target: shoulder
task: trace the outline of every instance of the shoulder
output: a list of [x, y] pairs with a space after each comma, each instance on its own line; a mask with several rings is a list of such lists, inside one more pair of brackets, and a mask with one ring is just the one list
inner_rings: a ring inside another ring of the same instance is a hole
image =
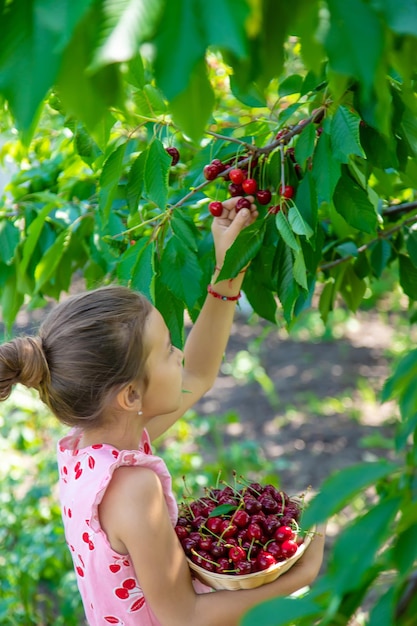
[[156, 497], [163, 497], [163, 492], [160, 479], [156, 472], [147, 467], [137, 466], [123, 466], [116, 469], [114, 472], [108, 488], [107, 487], [105, 498], [113, 501], [114, 504], [124, 504], [138, 501], [152, 499]]
[[133, 466], [135, 467], [121, 467], [115, 470], [99, 508], [100, 523], [107, 536], [109, 541], [113, 548], [122, 553], [129, 552], [128, 547], [131, 536], [137, 536], [137, 532], [149, 530], [153, 525], [155, 520], [166, 507], [162, 486], [159, 477], [151, 468]]

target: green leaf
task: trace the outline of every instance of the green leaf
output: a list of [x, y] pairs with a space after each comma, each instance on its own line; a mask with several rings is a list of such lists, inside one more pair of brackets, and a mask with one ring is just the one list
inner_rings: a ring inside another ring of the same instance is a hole
[[284, 80], [279, 83], [278, 93], [281, 98], [289, 95], [301, 93], [301, 89], [303, 84], [303, 77], [298, 74], [293, 74], [289, 76], [286, 76]]
[[24, 294], [20, 292], [16, 274], [13, 272], [6, 282], [3, 288], [1, 296], [1, 311], [3, 320], [7, 330], [10, 332], [17, 315], [24, 301]]
[[343, 163], [348, 163], [351, 155], [364, 156], [363, 150], [360, 144], [359, 133], [359, 127], [360, 119], [357, 113], [351, 112], [346, 106], [339, 106], [335, 114], [332, 119], [331, 128], [331, 145], [333, 158]]
[[140, 199], [143, 191], [146, 163], [148, 156], [148, 150], [142, 151], [130, 167], [126, 188], [126, 195], [127, 201], [131, 214], [137, 211]]
[[22, 257], [18, 267], [18, 271], [19, 279], [24, 281], [25, 279], [24, 275], [26, 274], [28, 267], [44, 226], [45, 219], [49, 214], [56, 207], [54, 203], [47, 203], [42, 209], [27, 229], [27, 235], [22, 244]]
[[88, 70], [93, 73], [103, 66], [130, 60], [136, 55], [140, 42], [145, 41], [152, 35], [162, 12], [163, 6], [162, 0], [104, 0], [101, 4], [101, 17], [98, 27], [98, 33], [97, 42], [93, 57]]
[[[149, 300], [153, 302], [155, 301], [154, 288], [154, 243], [146, 240], [140, 240], [141, 247], [138, 251], [137, 257], [131, 273], [130, 287], [135, 290], [140, 292], [146, 296]], [[133, 246], [134, 250], [137, 246]]]
[[277, 290], [277, 294], [282, 305], [285, 319], [289, 324], [291, 321], [295, 303], [299, 294], [299, 290], [294, 279], [293, 268], [294, 264], [292, 251], [281, 239], [276, 248], [276, 257], [275, 262], [278, 279]]
[[301, 214], [296, 205], [291, 205], [288, 211], [288, 220], [293, 232], [299, 235], [305, 236], [308, 240], [314, 233], [313, 231], [307, 222], [305, 222]]
[[127, 66], [128, 70], [126, 76], [127, 82], [133, 85], [139, 89], [143, 88], [145, 84], [145, 73], [143, 61], [141, 56], [138, 52], [128, 63]]
[[207, 75], [207, 70], [205, 61], [203, 60], [195, 66], [191, 74], [187, 87], [177, 95], [170, 102], [170, 109], [175, 122], [189, 138], [196, 142], [201, 139], [212, 112], [214, 104], [214, 93], [210, 82]]
[[[406, 529], [401, 531], [397, 528], [398, 533], [392, 551], [392, 557], [396, 567], [404, 575], [412, 569], [417, 557], [417, 523], [412, 524], [412, 518], [416, 519], [417, 508], [415, 503], [412, 505], [408, 505], [403, 513], [402, 519], [407, 518], [406, 521], [409, 525]], [[411, 507], [415, 510], [413, 512]]]
[[224, 264], [216, 282], [227, 279], [236, 277], [241, 270], [253, 259], [262, 246], [265, 230], [265, 224], [256, 221], [251, 225], [240, 232], [238, 236], [226, 253]]
[[281, 209], [275, 216], [275, 220], [277, 227], [278, 231], [285, 242], [291, 249], [297, 252], [301, 249], [291, 229], [291, 227], [287, 218]]
[[380, 277], [382, 273], [386, 267], [388, 262], [391, 257], [391, 247], [389, 243], [385, 240], [381, 239], [376, 242], [373, 246], [371, 250], [370, 256], [371, 266], [373, 271], [377, 277]]
[[394, 586], [392, 586], [378, 599], [370, 610], [367, 626], [393, 626], [393, 616], [396, 600], [396, 590]]
[[298, 185], [295, 200], [296, 205], [304, 222], [306, 228], [315, 231], [317, 227], [318, 212], [317, 199], [317, 192], [315, 182], [311, 171], [307, 171]]
[[20, 231], [12, 222], [6, 219], [0, 219], [0, 260], [7, 264], [11, 262], [14, 256], [16, 248], [20, 239]]
[[276, 322], [276, 318], [277, 304], [273, 293], [270, 287], [265, 285], [259, 281], [259, 275], [258, 277], [255, 272], [248, 276], [248, 280], [245, 279], [243, 286], [243, 290], [253, 310], [261, 317], [275, 324]]
[[341, 595], [360, 586], [362, 578], [375, 561], [376, 553], [382, 548], [384, 541], [391, 537], [392, 533], [391, 523], [398, 511], [401, 500], [400, 496], [385, 499], [375, 505], [375, 503], [368, 512], [345, 529], [334, 545], [332, 559], [328, 569], [334, 583], [335, 592]]
[[39, 291], [46, 282], [53, 277], [64, 253], [70, 244], [72, 234], [71, 229], [66, 229], [58, 235], [54, 242], [43, 255], [35, 268], [34, 275], [36, 281], [35, 290]]
[[393, 463], [383, 460], [370, 463], [359, 463], [344, 469], [333, 472], [323, 483], [319, 492], [310, 503], [303, 513], [303, 523], [306, 528], [326, 520], [339, 511], [350, 502], [359, 492], [383, 478], [398, 471], [398, 466]]
[[104, 217], [105, 222], [108, 220], [111, 208], [111, 206], [116, 194], [118, 185], [122, 172], [127, 143], [122, 143], [111, 153], [104, 163], [100, 178], [99, 205]]
[[294, 278], [301, 287], [306, 290], [308, 289], [306, 267], [303, 252], [301, 248], [296, 252], [294, 254], [294, 259], [293, 272]]
[[210, 512], [209, 517], [214, 517], [218, 515], [224, 515], [236, 510], [238, 507], [237, 505], [227, 504], [223, 504], [216, 507]]
[[196, 12], [199, 22], [199, 28], [204, 34], [203, 40], [209, 45], [232, 52], [235, 57], [239, 58], [246, 57], [248, 53], [247, 44], [247, 36], [245, 26], [245, 22], [249, 17], [249, 7], [244, 3], [236, 3], [235, 0], [210, 0], [209, 4], [207, 0], [196, 0]]
[[417, 229], [413, 228], [409, 232], [406, 243], [407, 250], [411, 260], [413, 264], [417, 267]]
[[347, 175], [343, 175], [338, 182], [334, 192], [333, 198], [335, 209], [346, 221], [351, 226], [363, 232], [372, 233], [376, 231], [378, 220], [377, 214], [365, 191], [351, 178]]
[[383, 25], [378, 16], [372, 9], [370, 4], [366, 4], [361, 0], [352, 0], [348, 3], [344, 0], [328, 0], [328, 7], [330, 11], [330, 27], [325, 40], [325, 45], [329, 58], [330, 69], [340, 74], [358, 79], [363, 88], [365, 99], [368, 99], [371, 93], [378, 67], [383, 56], [385, 38], [383, 29]]
[[329, 312], [333, 311], [335, 301], [337, 293], [335, 287], [335, 282], [333, 278], [331, 278], [325, 283], [320, 295], [319, 302], [319, 309], [321, 317], [325, 325], [327, 323]]
[[340, 287], [341, 294], [348, 307], [351, 311], [356, 312], [362, 302], [366, 289], [366, 282], [360, 279], [355, 272], [353, 267], [349, 265], [344, 273], [343, 280]]
[[182, 300], [176, 296], [174, 292], [170, 290], [162, 280], [159, 271], [156, 273], [154, 286], [155, 294], [155, 299], [154, 304], [161, 314], [170, 332], [173, 345], [182, 348], [184, 341], [184, 306]]
[[160, 279], [176, 296], [179, 299], [185, 303], [188, 309], [193, 309], [199, 298], [201, 291], [201, 283], [203, 276], [196, 254], [186, 246], [186, 244], [178, 237], [173, 235], [166, 243], [162, 253], [161, 262], [161, 274]]
[[384, 385], [381, 396], [382, 401], [384, 402], [395, 398], [401, 401], [401, 397], [404, 393], [409, 385], [417, 378], [417, 350], [414, 349], [407, 353], [398, 363], [394, 372], [387, 380]]
[[102, 147], [99, 136], [102, 132], [101, 124], [109, 114], [108, 107], [120, 104], [121, 85], [120, 78], [120, 66], [113, 64], [103, 67], [93, 74], [87, 73], [86, 69], [91, 61], [91, 52], [94, 48], [96, 27], [99, 20], [99, 8], [96, 3], [78, 25], [70, 42], [63, 54], [59, 72], [56, 83], [64, 107], [67, 112], [75, 115], [92, 133], [98, 144]]
[[[294, 620], [301, 624], [301, 620], [309, 619], [308, 623], [312, 624], [316, 623], [316, 619], [323, 615], [322, 608], [316, 604], [312, 598], [308, 597], [289, 597], [285, 598], [278, 598], [265, 601], [260, 604], [246, 613], [241, 623], [244, 626], [254, 626], [254, 624], [265, 626], [294, 626]], [[303, 621], [304, 624], [308, 622]]]
[[154, 139], [149, 147], [147, 151], [147, 156], [145, 168], [145, 184], [146, 192], [150, 200], [154, 202], [163, 212], [166, 208], [167, 199], [168, 193], [168, 182], [169, 170], [172, 158], [167, 153], [162, 143], [159, 139]]
[[314, 124], [309, 124], [301, 133], [295, 146], [295, 158], [297, 162], [300, 166], [304, 168], [307, 160], [309, 158], [313, 155], [316, 139], [316, 129]]
[[[324, 131], [320, 136], [317, 143], [313, 161], [312, 176], [314, 180], [317, 191], [318, 203], [327, 202], [329, 205], [332, 201], [332, 197], [338, 181], [341, 175], [341, 165], [337, 160], [332, 158], [332, 154], [329, 135]], [[298, 202], [298, 193], [297, 200]]]
[[191, 76], [196, 66], [204, 60], [206, 47], [208, 43], [202, 35], [202, 31], [199, 24], [200, 19], [198, 13], [195, 9], [195, 3], [188, 0], [177, 0], [173, 2], [166, 2], [164, 9], [164, 19], [160, 22], [157, 35], [154, 41], [156, 49], [155, 70], [157, 84], [161, 88], [168, 100], [172, 100], [186, 90]]
[[62, 51], [68, 43], [77, 24], [92, 4], [92, 0], [63, 0], [58, 4], [50, 0], [20, 0], [7, 3], [7, 10], [3, 9], [0, 24], [0, 39], [2, 43], [0, 50], [0, 90], [9, 102], [10, 107], [19, 127], [25, 130], [30, 129], [36, 117], [39, 106], [56, 78], [60, 63]]
[[376, 8], [382, 13], [391, 30], [399, 34], [409, 34], [417, 37], [417, 6], [414, 0], [401, 0], [401, 3], [396, 0], [374, 0], [373, 3]]
[[177, 235], [189, 248], [195, 252], [198, 250], [198, 245], [199, 233], [191, 217], [178, 209], [174, 211], [171, 220], [171, 227], [175, 235]]
[[399, 262], [399, 272], [400, 284], [404, 292], [407, 296], [413, 300], [417, 300], [417, 268], [412, 262], [409, 257], [402, 254], [398, 256]]

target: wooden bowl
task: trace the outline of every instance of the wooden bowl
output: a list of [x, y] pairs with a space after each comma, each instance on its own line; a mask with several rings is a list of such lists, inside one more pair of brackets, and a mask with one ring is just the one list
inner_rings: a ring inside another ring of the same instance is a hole
[[275, 564], [265, 570], [248, 574], [240, 575], [234, 575], [210, 572], [197, 565], [187, 557], [189, 566], [196, 578], [205, 584], [216, 590], [228, 590], [251, 589], [273, 581], [286, 572], [301, 558], [311, 541], [313, 533], [313, 531], [307, 533], [302, 544], [300, 544], [295, 554], [284, 561]]

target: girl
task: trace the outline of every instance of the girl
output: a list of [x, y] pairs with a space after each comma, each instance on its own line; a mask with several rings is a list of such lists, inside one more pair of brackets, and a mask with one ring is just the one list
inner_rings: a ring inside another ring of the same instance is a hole
[[[323, 558], [324, 534], [317, 534], [304, 555], [289, 571], [273, 582], [252, 590], [214, 592], [192, 579], [182, 548], [174, 530], [177, 517], [177, 506], [171, 490], [171, 479], [164, 462], [152, 454], [150, 442], [164, 432], [213, 385], [225, 350], [243, 277], [243, 273], [234, 279], [210, 284], [206, 301], [182, 351], [172, 345], [168, 330], [161, 315], [142, 295], [120, 286], [105, 287], [68, 298], [54, 308], [41, 326], [38, 337], [16, 338], [0, 347], [0, 399], [7, 399], [15, 382], [38, 389], [42, 399], [59, 419], [73, 428], [58, 444], [60, 498], [66, 537], [72, 556], [88, 624], [94, 626], [113, 624], [128, 626], [235, 626], [246, 611], [256, 604], [279, 595], [287, 595], [311, 583], [318, 574]], [[226, 252], [241, 231], [257, 218], [256, 206], [236, 212], [237, 197], [224, 202], [223, 214], [212, 223], [216, 257], [216, 274], [222, 266]]]

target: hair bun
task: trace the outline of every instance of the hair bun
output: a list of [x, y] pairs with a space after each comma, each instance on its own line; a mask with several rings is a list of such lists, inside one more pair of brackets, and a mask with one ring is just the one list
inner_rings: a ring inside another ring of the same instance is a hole
[[20, 383], [30, 388], [38, 388], [50, 378], [49, 369], [43, 349], [40, 337], [18, 337], [0, 346], [0, 398], [4, 401], [10, 394], [14, 384]]

